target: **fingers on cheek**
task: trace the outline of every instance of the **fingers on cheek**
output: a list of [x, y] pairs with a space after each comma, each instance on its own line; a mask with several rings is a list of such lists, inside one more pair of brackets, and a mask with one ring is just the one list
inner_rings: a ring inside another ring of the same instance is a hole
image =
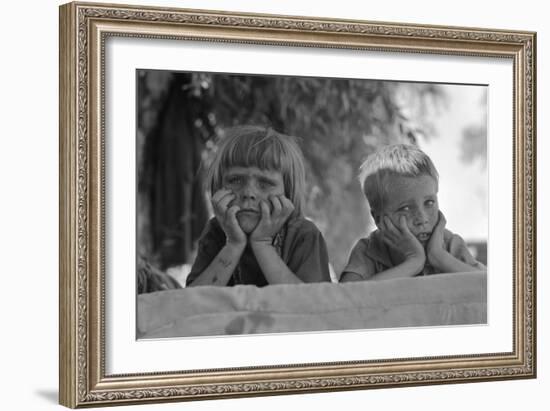
[[270, 213], [270, 206], [267, 202], [263, 201], [260, 203], [261, 213], [262, 217], [268, 217]]
[[232, 206], [228, 208], [227, 214], [232, 217], [236, 217], [236, 213], [237, 213], [239, 209], [240, 208], [236, 206]]
[[224, 210], [231, 206], [234, 200], [235, 196], [232, 194], [228, 194], [215, 201], [213, 201], [215, 207], [216, 207], [220, 210]]
[[394, 238], [393, 233], [392, 233], [388, 230], [384, 231], [383, 232], [383, 239], [387, 241], [393, 241]]
[[391, 246], [394, 247], [395, 245], [395, 243], [392, 238], [388, 237], [389, 236], [385, 236], [384, 235], [383, 240], [386, 244]]
[[273, 213], [278, 214], [280, 211], [281, 207], [278, 198], [274, 197], [270, 197], [269, 200], [271, 205], [271, 209]]
[[295, 209], [294, 205], [290, 200], [285, 197], [284, 196], [281, 200], [282, 205], [285, 210], [287, 210], [288, 214], [291, 214], [294, 210]]

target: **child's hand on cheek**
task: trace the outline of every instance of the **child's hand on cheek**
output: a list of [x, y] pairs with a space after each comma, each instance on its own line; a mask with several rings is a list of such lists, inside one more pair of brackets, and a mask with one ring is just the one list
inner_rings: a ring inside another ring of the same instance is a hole
[[442, 212], [439, 210], [439, 218], [437, 223], [434, 228], [427, 246], [427, 257], [431, 264], [437, 267], [437, 262], [440, 261], [442, 256], [447, 252], [444, 247], [444, 233], [446, 224], [446, 220]]
[[[263, 200], [260, 202], [261, 218], [258, 224], [254, 230], [250, 235], [250, 240], [251, 244], [256, 243], [262, 243], [271, 245], [274, 236], [279, 232], [286, 221], [294, 210], [294, 205], [289, 199], [282, 195], [278, 196], [269, 196], [269, 203]], [[270, 207], [272, 210], [270, 213]]]
[[410, 231], [407, 225], [406, 218], [403, 216], [400, 217], [398, 226], [395, 226], [388, 216], [382, 216], [381, 228], [384, 242], [394, 249], [403, 254], [406, 260], [413, 260], [419, 267], [423, 267], [426, 258], [424, 249], [422, 245], [414, 235]]
[[235, 195], [231, 190], [225, 189], [220, 189], [212, 196], [212, 204], [215, 215], [221, 227], [225, 233], [227, 243], [241, 246], [245, 246], [247, 240], [246, 235], [239, 225], [236, 214], [240, 209], [238, 205], [228, 206], [235, 199]]

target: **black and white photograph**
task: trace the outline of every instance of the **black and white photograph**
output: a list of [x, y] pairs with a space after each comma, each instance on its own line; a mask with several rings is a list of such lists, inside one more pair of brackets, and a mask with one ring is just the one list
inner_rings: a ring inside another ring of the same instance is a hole
[[[356, 16], [334, 9], [316, 18], [311, 10], [290, 15], [276, 14], [246, 4], [240, 11], [76, 2], [59, 7], [59, 261], [59, 403], [69, 407], [98, 406], [237, 398], [373, 389], [366, 403], [385, 406], [400, 391], [413, 393], [407, 403], [421, 403], [428, 385], [444, 385], [439, 408], [449, 406], [449, 392], [466, 383], [537, 378], [536, 46], [537, 32], [506, 21], [487, 28], [469, 12], [454, 20], [422, 17], [392, 21], [365, 9]], [[385, 388], [407, 388], [387, 396]], [[469, 408], [489, 404], [475, 400]]]
[[137, 339], [145, 339], [412, 327], [460, 326], [487, 323], [488, 177], [487, 158], [487, 85], [350, 78], [339, 78], [136, 69], [136, 249]]

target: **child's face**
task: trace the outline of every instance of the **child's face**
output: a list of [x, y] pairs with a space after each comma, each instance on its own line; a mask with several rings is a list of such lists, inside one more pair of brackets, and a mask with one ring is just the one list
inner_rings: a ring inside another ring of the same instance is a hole
[[380, 219], [383, 215], [388, 216], [394, 225], [398, 228], [400, 216], [405, 216], [409, 230], [424, 246], [429, 240], [432, 232], [438, 221], [439, 213], [439, 208], [437, 194], [437, 184], [434, 178], [428, 175], [423, 175], [418, 177], [389, 176], [387, 182], [389, 189], [389, 194], [386, 199], [384, 208], [381, 215], [375, 215], [376, 224], [379, 225]]
[[242, 230], [249, 235], [256, 227], [261, 218], [260, 201], [266, 201], [271, 210], [270, 196], [277, 196], [284, 195], [284, 185], [282, 173], [276, 171], [260, 169], [256, 167], [230, 167], [223, 176], [223, 187], [233, 192], [236, 197], [228, 206], [238, 205], [240, 209], [237, 214], [237, 219]]

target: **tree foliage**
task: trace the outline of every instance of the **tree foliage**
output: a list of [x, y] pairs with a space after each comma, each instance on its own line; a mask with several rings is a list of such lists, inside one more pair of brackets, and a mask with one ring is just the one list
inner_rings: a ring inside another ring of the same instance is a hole
[[[333, 268], [338, 275], [344, 266], [350, 249], [355, 241], [369, 231], [368, 208], [356, 178], [361, 162], [379, 146], [399, 142], [416, 143], [419, 134], [430, 134], [430, 128], [422, 111], [428, 100], [442, 96], [440, 90], [432, 85], [355, 79], [338, 79], [280, 76], [236, 75], [205, 73], [175, 73], [143, 72], [139, 109], [141, 138], [146, 141], [160, 138], [154, 131], [161, 121], [167, 122], [166, 115], [172, 109], [168, 106], [179, 100], [180, 107], [175, 108], [175, 113], [185, 119], [189, 127], [179, 127], [180, 134], [177, 138], [198, 141], [201, 159], [207, 163], [215, 147], [215, 141], [223, 136], [224, 127], [242, 124], [254, 124], [270, 126], [278, 131], [297, 137], [304, 153], [307, 173], [306, 214], [316, 222], [326, 239]], [[142, 143], [142, 155], [150, 158], [142, 163], [150, 163], [155, 151], [146, 151], [155, 144]], [[151, 189], [146, 183], [140, 192], [144, 203], [150, 202]], [[144, 166], [138, 179], [143, 182], [151, 168]], [[174, 91], [185, 96], [170, 103], [170, 96]], [[143, 228], [144, 244], [151, 228]], [[149, 219], [147, 210], [142, 210], [142, 218]], [[158, 251], [149, 247], [148, 254], [154, 254]], [[173, 191], [178, 187], [165, 187]]]

